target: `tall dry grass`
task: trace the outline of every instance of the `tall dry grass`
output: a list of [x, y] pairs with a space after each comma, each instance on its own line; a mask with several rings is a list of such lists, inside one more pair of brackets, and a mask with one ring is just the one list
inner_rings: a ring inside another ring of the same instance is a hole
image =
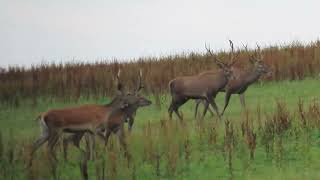
[[[143, 78], [146, 88], [146, 92], [154, 94], [162, 93], [167, 91], [167, 83], [176, 76], [197, 74], [199, 72], [216, 68], [211, 58], [204, 53], [191, 53], [161, 57], [151, 57], [141, 58], [133, 61], [120, 63], [114, 60], [98, 62], [90, 64], [88, 63], [75, 62], [63, 64], [56, 64], [52, 63], [35, 65], [28, 69], [21, 67], [9, 67], [9, 70], [0, 72], [0, 101], [11, 104], [19, 105], [21, 99], [28, 98], [32, 98], [32, 103], [36, 104], [38, 96], [46, 96], [52, 99], [58, 97], [65, 100], [76, 100], [82, 97], [94, 96], [95, 97], [106, 96], [112, 94], [114, 90], [114, 76], [120, 67], [122, 70], [121, 80], [129, 87], [134, 87], [136, 82], [138, 69], [142, 69], [144, 75]], [[299, 80], [308, 77], [312, 77], [319, 76], [320, 70], [320, 40], [306, 45], [299, 43], [293, 43], [289, 45], [277, 46], [272, 46], [261, 49], [265, 62], [271, 66], [274, 71], [273, 76], [263, 80], [267, 81], [274, 80], [278, 81], [283, 80]], [[244, 66], [248, 64], [247, 60], [249, 56], [254, 50], [247, 52], [243, 49], [239, 49], [240, 53], [236, 66]], [[218, 52], [218, 56], [223, 60], [228, 60], [228, 52]]]

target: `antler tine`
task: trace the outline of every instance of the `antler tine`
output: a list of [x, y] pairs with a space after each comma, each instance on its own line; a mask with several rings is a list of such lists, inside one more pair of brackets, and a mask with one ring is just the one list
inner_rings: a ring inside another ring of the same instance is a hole
[[120, 81], [120, 77], [119, 79], [121, 73], [121, 69], [119, 69], [117, 75], [116, 74], [116, 79], [117, 83], [116, 81], [118, 92], [119, 90], [122, 94], [124, 90], [123, 87], [123, 86]]
[[232, 40], [229, 40], [229, 42], [231, 49], [230, 56], [230, 60], [233, 61], [234, 57], [234, 46]]
[[144, 86], [142, 84], [142, 71], [140, 68], [139, 73], [139, 75], [137, 87], [136, 92], [140, 91]]
[[210, 46], [209, 48], [205, 42], [205, 47], [207, 51], [210, 55], [214, 57], [214, 61], [219, 64], [219, 63], [225, 66], [226, 64], [219, 60], [217, 56], [218, 55], [216, 55], [211, 51]]
[[142, 70], [140, 68], [139, 73], [140, 79], [142, 76]]
[[234, 46], [232, 40], [229, 40], [229, 42], [231, 49], [232, 54], [234, 51]]
[[[214, 60], [219, 62], [222, 63], [212, 51], [211, 52], [210, 46], [209, 48], [205, 42], [205, 47], [207, 51], [210, 55], [214, 57]], [[223, 64], [224, 64], [224, 63], [223, 62]]]
[[230, 66], [232, 66], [236, 61], [236, 60], [240, 53], [240, 49], [239, 51], [235, 56], [234, 53], [234, 45], [232, 41], [233, 40], [229, 40], [230, 48], [231, 46], [230, 59], [230, 63], [227, 64]]
[[257, 49], [260, 53], [260, 45], [259, 47], [258, 43], [256, 43]]
[[117, 84], [119, 86], [121, 86], [120, 79], [121, 78], [119, 78], [121, 73], [121, 69], [119, 69], [116, 76]]
[[260, 45], [259, 47], [258, 43], [256, 43], [257, 48], [257, 52], [259, 59], [260, 62], [262, 58], [262, 57]]
[[117, 77], [117, 80], [119, 80], [119, 77], [121, 73], [121, 69], [119, 69], [116, 77]]
[[209, 45], [209, 47], [208, 48], [207, 43], [205, 43], [205, 47], [208, 53], [212, 56], [214, 56], [214, 55], [211, 50]]
[[242, 45], [245, 51], [248, 52], [248, 45], [246, 44], [245, 46], [242, 42]]

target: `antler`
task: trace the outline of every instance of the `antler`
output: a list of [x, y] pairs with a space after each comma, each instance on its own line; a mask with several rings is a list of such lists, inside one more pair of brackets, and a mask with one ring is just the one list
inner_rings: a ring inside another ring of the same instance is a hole
[[215, 56], [212, 52], [209, 45], [209, 48], [205, 42], [205, 47], [207, 51], [211, 56]]
[[260, 45], [259, 47], [258, 43], [256, 43], [257, 49], [259, 53], [261, 52]]
[[116, 77], [119, 82], [119, 77], [121, 73], [121, 69], [119, 69]]
[[210, 46], [209, 48], [205, 42], [205, 47], [208, 53], [212, 56], [213, 56], [214, 60], [217, 64], [221, 64], [225, 66], [225, 64], [219, 60], [215, 54], [211, 51]]
[[246, 53], [247, 52], [248, 54], [248, 45], [246, 44], [245, 46], [242, 42], [242, 45]]
[[139, 72], [139, 76], [137, 85], [136, 94], [138, 92], [143, 88], [145, 87], [142, 85], [142, 71], [140, 68]]
[[257, 61], [262, 61], [263, 57], [263, 54], [262, 56], [260, 45], [259, 47], [258, 43], [256, 43], [257, 49], [257, 54], [259, 55], [256, 55], [260, 58], [257, 58]]
[[231, 49], [231, 59], [233, 59], [234, 47], [233, 43], [230, 39], [229, 42]]
[[119, 69], [117, 75], [116, 74], [117, 86], [117, 90], [121, 92], [122, 94], [123, 92], [123, 86], [120, 81], [120, 77], [119, 79], [121, 73], [121, 69]]
[[234, 56], [234, 46], [232, 40], [229, 40], [230, 48], [231, 46], [231, 51], [229, 57], [230, 55], [230, 63], [227, 65], [232, 66], [236, 61], [236, 60], [240, 53], [239, 52], [235, 55], [237, 56]]
[[255, 63], [255, 59], [254, 56], [249, 54], [248, 45], [246, 44], [247, 45], [242, 44], [243, 47], [245, 52], [249, 57], [249, 59], [250, 63], [254, 64]]

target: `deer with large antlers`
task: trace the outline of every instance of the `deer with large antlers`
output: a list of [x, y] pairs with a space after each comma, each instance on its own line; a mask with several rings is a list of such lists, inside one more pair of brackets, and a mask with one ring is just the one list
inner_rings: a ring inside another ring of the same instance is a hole
[[54, 148], [57, 143], [59, 138], [64, 132], [75, 133], [88, 133], [91, 142], [90, 151], [93, 152], [94, 144], [94, 136], [100, 132], [107, 130], [105, 137], [107, 141], [108, 133], [114, 132], [118, 135], [121, 145], [126, 146], [124, 141], [123, 128], [124, 118], [127, 118], [126, 110], [137, 107], [150, 105], [152, 102], [137, 93], [142, 87], [138, 87], [136, 92], [132, 94], [125, 92], [123, 86], [119, 81], [120, 70], [117, 77], [118, 84], [117, 87], [118, 91], [116, 97], [109, 103], [105, 105], [86, 105], [77, 107], [60, 109], [53, 109], [43, 113], [39, 116], [42, 133], [40, 138], [34, 142], [31, 152], [30, 166], [31, 165], [33, 154], [38, 148], [46, 142], [48, 142], [48, 149], [50, 157], [56, 162], [57, 160], [54, 153]]
[[[113, 133], [117, 134], [117, 132], [123, 125], [123, 120], [127, 122], [128, 122], [128, 130], [131, 131], [134, 121], [134, 117], [138, 108], [150, 105], [151, 101], [147, 100], [143, 97], [139, 95], [139, 91], [143, 88], [142, 81], [142, 73], [140, 69], [138, 82], [137, 87], [132, 93], [128, 92], [127, 91], [126, 95], [130, 104], [121, 111], [118, 111], [115, 115], [111, 116], [106, 127], [106, 129], [99, 130], [98, 134], [101, 137], [105, 140], [105, 144], [107, 144], [110, 135]], [[71, 135], [63, 140], [63, 146], [64, 156], [66, 160], [67, 158], [67, 148], [69, 143], [72, 142], [75, 146], [79, 147], [81, 139], [85, 134], [85, 132], [76, 132]], [[87, 148], [88, 147], [89, 147], [88, 137], [86, 137]], [[121, 128], [121, 136], [123, 136], [123, 131]], [[91, 154], [92, 149], [87, 149], [90, 153]], [[122, 141], [120, 137], [120, 142]], [[124, 146], [126, 145], [122, 143]]]
[[[255, 50], [254, 54], [249, 56], [249, 61], [251, 65], [250, 69], [245, 69], [245, 70], [237, 68], [233, 68], [234, 75], [238, 77], [237, 79], [230, 80], [226, 86], [226, 87], [220, 90], [221, 92], [225, 92], [225, 103], [221, 116], [223, 115], [229, 103], [230, 98], [232, 94], [239, 94], [241, 104], [244, 109], [245, 107], [245, 93], [248, 87], [259, 79], [263, 74], [271, 75], [272, 71], [263, 61], [263, 57], [261, 54], [260, 48], [257, 44], [257, 50]], [[200, 100], [196, 100], [195, 117], [197, 116], [198, 107], [201, 102], [204, 104], [206, 103]], [[246, 52], [248, 52], [247, 47], [246, 45], [245, 48]], [[213, 112], [209, 109], [209, 113], [213, 114]]]
[[204, 117], [207, 111], [209, 104], [216, 112], [220, 119], [220, 115], [217, 106], [214, 99], [217, 93], [226, 86], [229, 80], [235, 78], [231, 69], [231, 67], [235, 62], [234, 58], [231, 59], [231, 63], [227, 64], [220, 61], [215, 54], [213, 54], [211, 50], [206, 45], [206, 49], [209, 55], [212, 56], [215, 63], [221, 70], [219, 71], [202, 73], [198, 75], [177, 77], [169, 82], [169, 90], [172, 97], [172, 100], [168, 110], [170, 119], [174, 111], [180, 120], [182, 120], [182, 116], [178, 112], [179, 107], [186, 103], [190, 99], [199, 99], [204, 100], [205, 104], [205, 109], [202, 118]]

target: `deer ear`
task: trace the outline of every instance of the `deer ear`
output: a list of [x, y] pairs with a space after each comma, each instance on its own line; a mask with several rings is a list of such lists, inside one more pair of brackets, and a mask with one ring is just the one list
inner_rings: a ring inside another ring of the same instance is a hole
[[122, 84], [120, 82], [117, 86], [117, 93], [120, 95], [124, 94], [124, 89]]

